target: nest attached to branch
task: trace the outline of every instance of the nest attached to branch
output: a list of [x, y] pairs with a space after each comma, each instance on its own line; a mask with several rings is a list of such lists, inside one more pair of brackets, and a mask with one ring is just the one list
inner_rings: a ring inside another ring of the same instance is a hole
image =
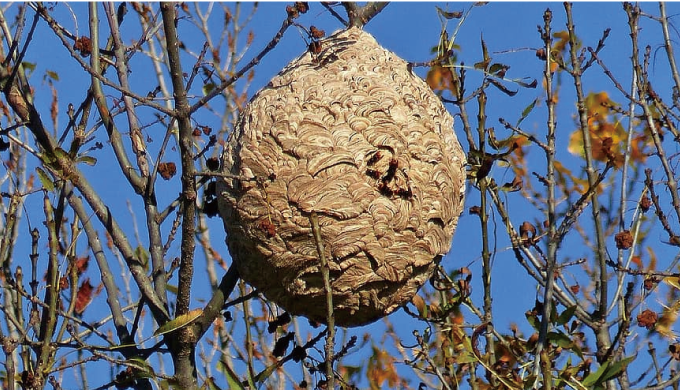
[[356, 326], [372, 322], [391, 313], [409, 301], [432, 274], [435, 266], [448, 251], [463, 205], [466, 172], [464, 168], [465, 156], [453, 131], [453, 119], [426, 83], [410, 71], [405, 61], [378, 45], [372, 36], [355, 27], [322, 40], [319, 53], [306, 53], [293, 61], [250, 101], [227, 143], [223, 157], [223, 172], [234, 177], [218, 181], [219, 207], [227, 232], [227, 244], [242, 278], [291, 314], [302, 315], [319, 322], [326, 323], [326, 295], [320, 271], [320, 261], [309, 217], [311, 212], [317, 213], [326, 256], [329, 262], [335, 321], [339, 326]]

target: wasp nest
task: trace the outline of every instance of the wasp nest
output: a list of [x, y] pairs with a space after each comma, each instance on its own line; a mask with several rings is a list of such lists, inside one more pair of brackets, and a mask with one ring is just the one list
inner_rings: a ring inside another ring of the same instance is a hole
[[255, 96], [242, 113], [239, 123], [227, 142], [223, 158], [225, 178], [218, 184], [220, 213], [224, 221], [229, 249], [242, 278], [280, 306], [294, 314], [325, 323], [326, 313], [325, 294], [318, 253], [309, 218], [311, 212], [317, 212], [326, 257], [329, 262], [336, 325], [355, 326], [371, 322], [389, 314], [410, 300], [431, 275], [436, 264], [448, 250], [462, 209], [465, 183], [464, 155], [453, 131], [453, 119], [427, 84], [411, 72], [405, 61], [378, 45], [373, 36], [355, 27], [322, 40], [319, 53], [306, 53], [292, 62]]

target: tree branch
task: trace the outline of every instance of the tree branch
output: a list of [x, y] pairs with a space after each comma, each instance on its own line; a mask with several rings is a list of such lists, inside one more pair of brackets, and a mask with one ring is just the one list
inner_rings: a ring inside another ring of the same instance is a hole
[[[176, 315], [182, 315], [188, 313], [191, 297], [191, 287], [194, 269], [196, 208], [197, 191], [196, 187], [195, 168], [193, 156], [193, 141], [190, 106], [187, 98], [179, 52], [179, 41], [176, 23], [178, 23], [176, 12], [177, 3], [161, 3], [161, 12], [163, 20], [170, 75], [173, 87], [173, 95], [175, 99], [175, 109], [173, 115], [177, 120], [179, 135], [180, 156], [182, 169], [181, 175], [182, 191], [181, 209], [182, 208], [181, 248], [178, 289], [176, 304]], [[185, 389], [197, 388], [197, 375], [195, 363], [195, 346], [198, 339], [189, 326], [178, 330], [177, 336], [171, 343], [171, 349], [176, 372], [176, 377], [180, 386]]]
[[368, 2], [365, 6], [360, 6], [356, 3], [352, 2], [342, 2], [342, 4], [345, 8], [348, 15], [349, 21], [348, 27], [354, 27], [363, 28], [368, 22], [385, 8], [390, 2]]

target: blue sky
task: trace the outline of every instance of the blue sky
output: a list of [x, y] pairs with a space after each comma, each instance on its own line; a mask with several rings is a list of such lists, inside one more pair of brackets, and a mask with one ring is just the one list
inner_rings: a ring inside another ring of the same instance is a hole
[[[489, 123], [502, 135], [506, 131], [496, 122], [500, 116], [514, 123], [524, 107], [541, 95], [540, 80], [543, 64], [535, 57], [534, 49], [542, 45], [536, 26], [543, 24], [543, 14], [547, 7], [553, 10], [553, 32], [565, 29], [565, 18], [562, 3], [527, 2], [523, 3], [495, 2], [474, 9], [458, 31], [457, 42], [460, 46], [459, 59], [471, 65], [481, 59], [480, 37], [484, 39], [494, 60], [511, 66], [507, 77], [528, 77], [539, 79], [539, 89], [522, 91], [512, 98], [499, 94], [490, 96], [488, 109]], [[408, 61], [426, 61], [432, 58], [431, 47], [436, 46], [442, 27], [435, 5], [450, 11], [468, 10], [470, 3], [425, 3], [406, 2], [391, 4], [365, 27], [379, 43]], [[31, 79], [36, 92], [36, 101], [39, 107], [48, 107], [50, 96], [49, 86], [40, 80], [46, 70], [58, 72], [60, 79], [54, 84], [58, 88], [61, 111], [59, 131], [66, 124], [65, 108], [68, 102], [77, 103], [83, 98], [89, 79], [42, 22], [25, 60], [39, 64]], [[576, 3], [574, 9], [577, 32], [586, 46], [595, 46], [605, 28], [611, 27], [612, 31], [601, 56], [616, 76], [627, 82], [630, 74], [628, 63], [630, 48], [626, 16], [620, 3]], [[511, 322], [518, 322], [522, 329], [529, 330], [522, 314], [532, 307], [536, 292], [536, 285], [517, 264], [507, 246], [507, 241], [500, 241], [493, 271], [494, 287], [495, 325], [505, 332]], [[106, 166], [113, 163], [107, 147], [93, 154], [100, 160], [96, 167], [83, 169], [120, 219], [129, 236], [135, 235], [126, 201], [132, 200], [131, 207], [137, 214], [138, 223], [143, 223], [143, 212], [137, 200], [133, 199], [116, 165]], [[481, 278], [480, 243], [477, 218], [464, 213], [460, 220], [452, 251], [443, 261], [448, 269], [470, 266], [476, 278]], [[307, 49], [304, 39], [292, 27], [280, 43], [257, 67], [250, 95], [254, 93], [291, 60]], [[256, 31], [251, 53], [257, 53], [278, 30], [285, 15], [285, 3], [261, 3], [249, 27]], [[304, 25], [314, 25], [330, 33], [342, 27], [322, 6], [312, 3], [310, 11], [297, 21]], [[557, 143], [564, 145], [574, 127], [572, 117], [576, 108], [570, 103], [559, 105]], [[584, 75], [587, 93], [614, 89], [598, 68]], [[148, 64], [140, 55], [131, 66], [134, 85], [151, 90], [156, 86], [143, 71]], [[523, 219], [540, 218], [540, 214], [528, 207], [526, 202], [512, 198], [509, 204], [517, 226]], [[407, 343], [411, 341], [411, 331], [425, 326], [414, 322], [401, 312], [389, 317], [399, 326], [399, 332]], [[523, 128], [541, 135], [545, 124], [545, 112], [539, 107], [524, 121]], [[196, 31], [184, 20], [179, 25], [182, 41], [198, 52], [202, 44]], [[659, 26], [644, 22], [642, 31], [643, 41], [655, 46], [662, 43]], [[160, 203], [167, 202], [178, 193], [178, 180], [171, 182], [159, 182]], [[70, 5], [78, 17], [78, 27], [83, 35], [87, 29], [87, 8], [84, 3]], [[41, 219], [40, 196], [35, 196], [27, 202], [29, 216], [34, 224]], [[75, 29], [69, 12], [62, 4], [55, 4], [55, 14], [66, 28]], [[199, 299], [207, 297], [200, 269], [196, 275], [195, 307], [201, 307]], [[212, 236], [218, 248], [224, 237], [221, 222], [214, 218], [211, 222]], [[665, 62], [660, 59], [658, 69], [652, 67], [652, 74], [661, 86], [668, 74]], [[383, 325], [379, 322], [367, 328], [351, 330], [350, 334], [383, 333]], [[200, 113], [196, 119], [202, 124], [217, 125], [217, 117]], [[590, 255], [587, 248], [569, 247], [569, 255], [574, 258]], [[511, 174], [498, 166], [493, 173], [498, 181], [512, 179]], [[570, 156], [565, 147], [558, 151], [558, 158], [564, 158], [577, 166], [580, 162]], [[671, 258], [677, 254], [674, 248], [660, 246], [661, 255]], [[30, 246], [20, 244], [17, 248], [17, 258], [28, 259], [25, 252]], [[473, 299], [481, 305], [481, 284], [475, 283]], [[668, 14], [673, 15], [680, 13], [680, 4], [668, 3]], [[561, 101], [573, 102], [573, 92], [566, 86]], [[642, 3], [643, 8], [654, 14], [659, 13], [656, 4]], [[476, 203], [477, 193], [472, 191], [465, 209]], [[450, 34], [456, 28], [457, 20], [451, 20], [446, 27]], [[211, 20], [217, 31], [223, 20], [217, 16]], [[102, 311], [95, 310], [85, 315], [95, 319], [101, 316]], [[176, 244], [170, 251], [169, 257], [179, 256], [179, 248]], [[131, 28], [126, 32], [128, 41], [139, 33]], [[475, 76], [471, 74], [469, 91], [475, 87]], [[184, 67], [189, 68], [193, 63], [187, 55]], [[96, 280], [96, 272], [91, 269], [88, 274]], [[458, 137], [463, 138], [460, 127], [456, 126]], [[158, 147], [161, 136], [150, 148]], [[104, 296], [99, 296], [99, 304], [104, 305]], [[356, 357], [365, 356], [365, 351], [359, 351]], [[244, 64], [254, 54], [246, 54]], [[244, 4], [244, 13], [252, 5]], [[50, 117], [47, 110], [42, 118]], [[418, 69], [422, 76], [426, 69]], [[84, 245], [79, 252], [85, 253]]]

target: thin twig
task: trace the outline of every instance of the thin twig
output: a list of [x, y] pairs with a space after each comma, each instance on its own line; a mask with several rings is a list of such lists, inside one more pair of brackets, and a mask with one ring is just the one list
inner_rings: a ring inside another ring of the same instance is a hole
[[318, 218], [316, 212], [312, 211], [309, 218], [312, 228], [312, 232], [316, 243], [316, 247], [320, 262], [320, 269], [324, 285], [324, 289], [326, 296], [327, 317], [326, 317], [328, 332], [325, 347], [325, 358], [327, 382], [329, 389], [334, 389], [334, 382], [335, 376], [333, 370], [333, 365], [335, 334], [335, 328], [333, 308], [333, 293], [330, 280], [330, 269], [327, 261]]

